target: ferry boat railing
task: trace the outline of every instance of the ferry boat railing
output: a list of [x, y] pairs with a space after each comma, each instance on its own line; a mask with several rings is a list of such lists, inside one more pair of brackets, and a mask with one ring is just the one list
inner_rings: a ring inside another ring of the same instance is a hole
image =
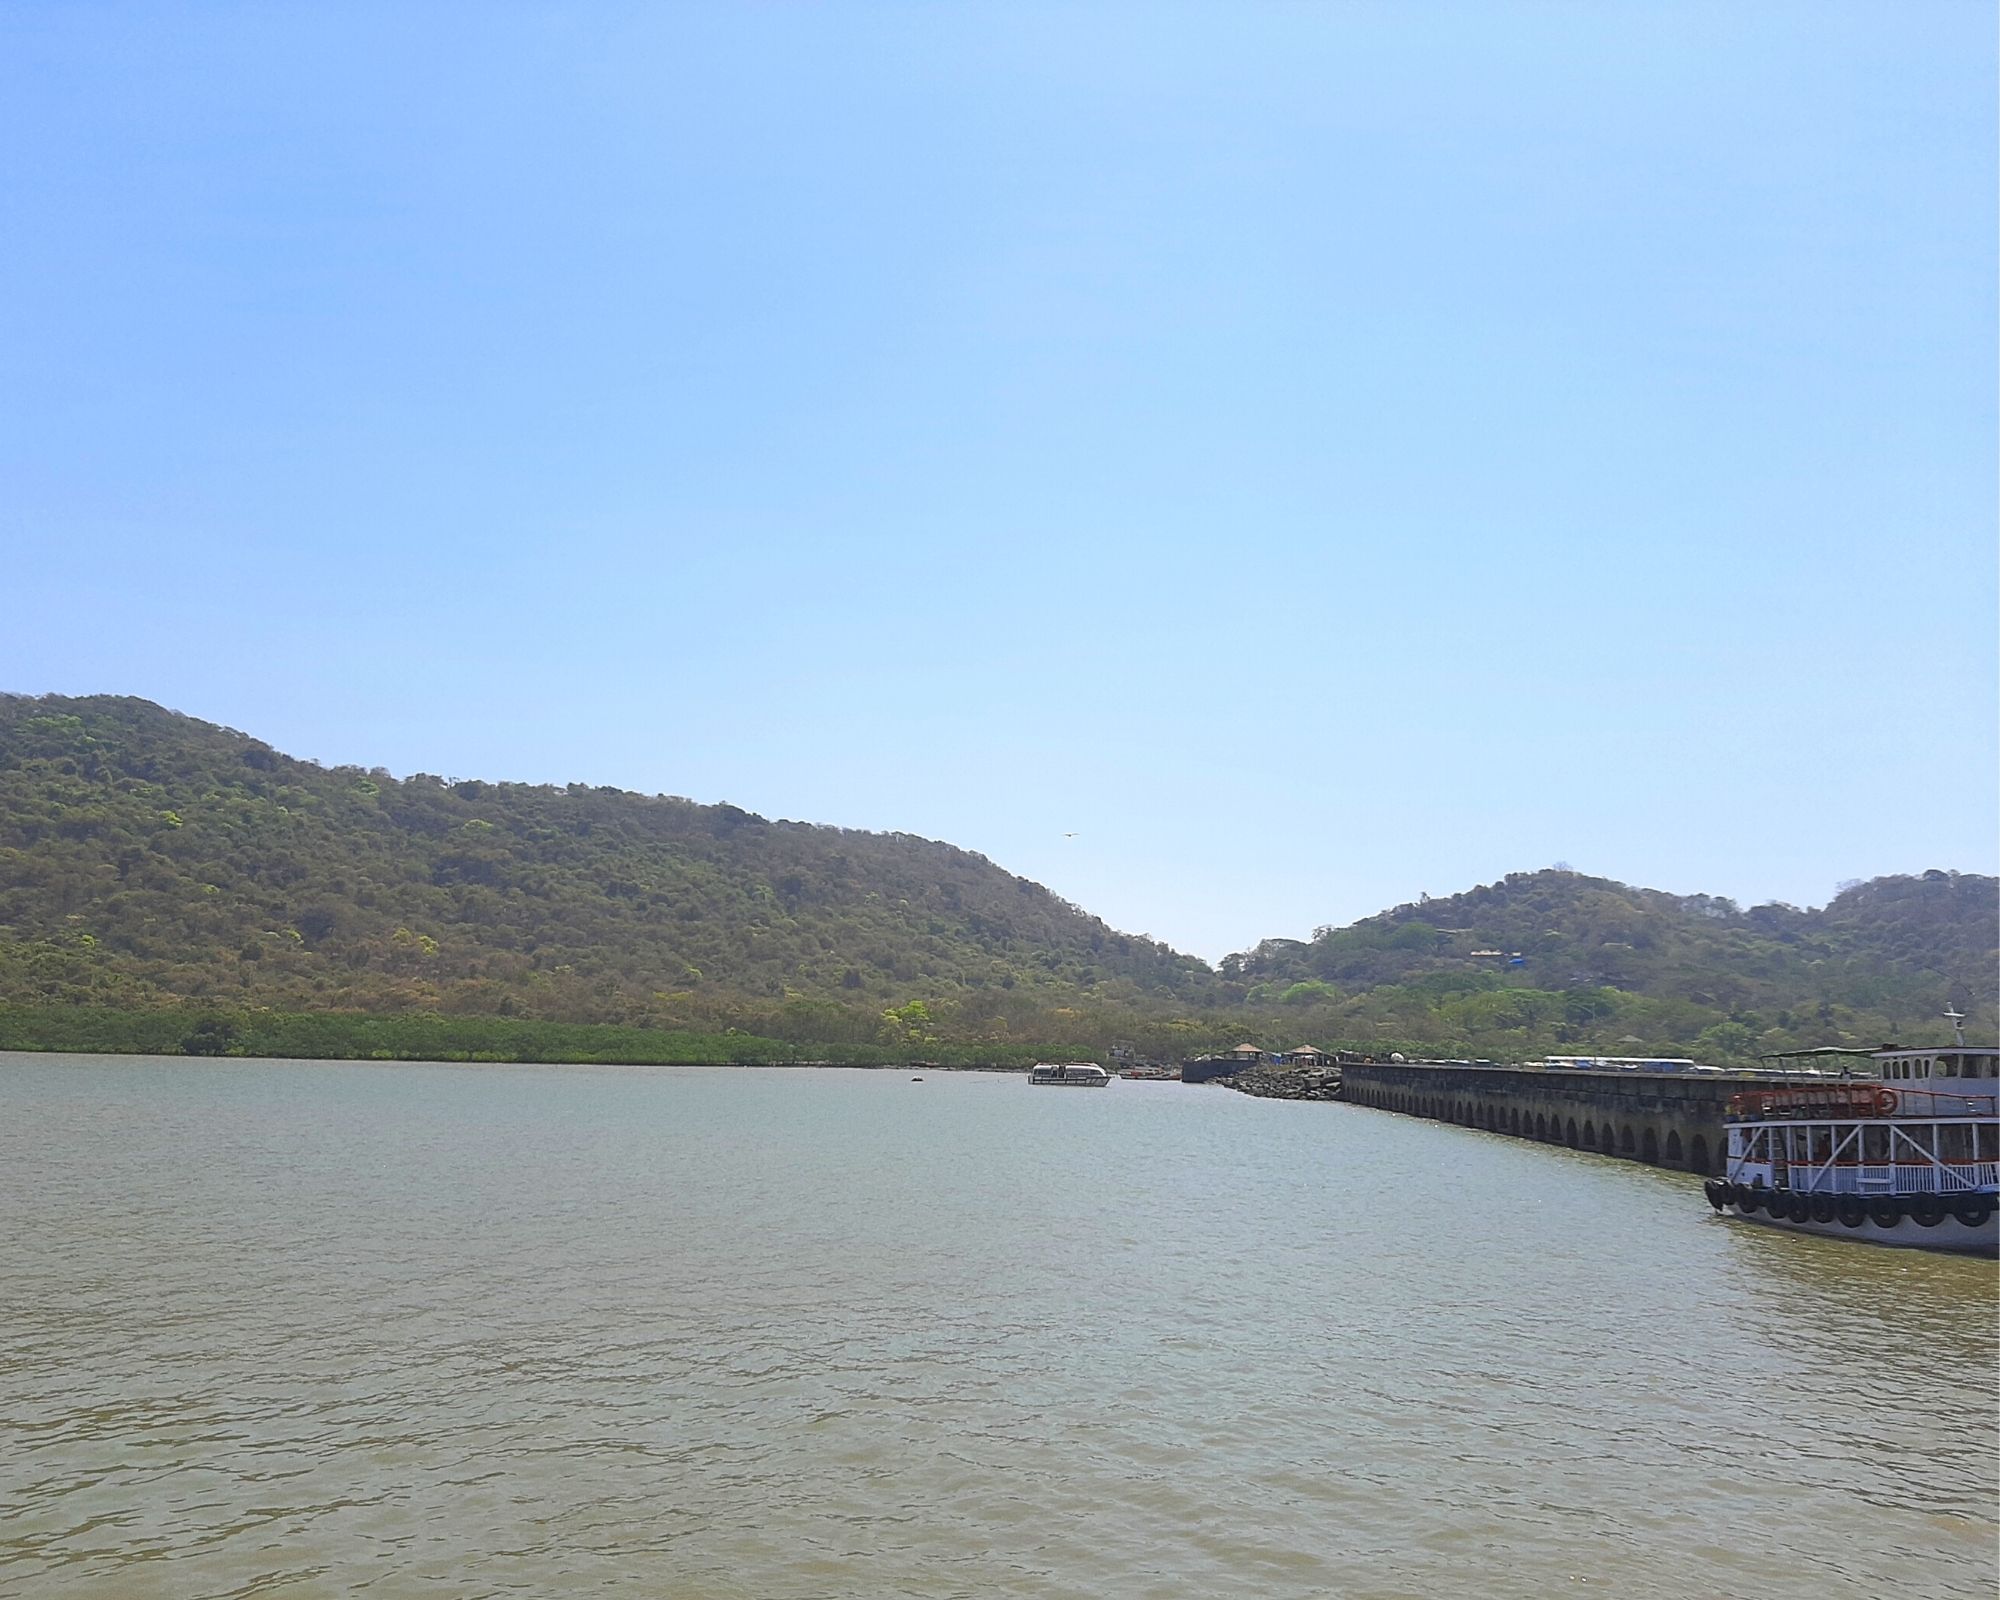
[[1801, 1169], [1793, 1168], [1793, 1188], [1804, 1193], [1932, 1193], [1951, 1194], [1992, 1190], [2000, 1179], [2000, 1167], [1992, 1163], [1951, 1163], [1933, 1159], [1927, 1162], [1886, 1165], [1865, 1164], [1846, 1168], [1811, 1169], [1810, 1178], [1827, 1178], [1825, 1182], [1797, 1182]]
[[[1804, 1194], [1961, 1193], [2000, 1189], [2000, 1163], [1973, 1155], [1974, 1127], [1965, 1123], [1899, 1125], [1877, 1122], [1820, 1126], [1796, 1124], [1740, 1130], [1727, 1162], [1728, 1176], [1735, 1181], [1761, 1182], [1768, 1172], [1770, 1186]], [[1940, 1127], [1964, 1133], [1964, 1160], [1936, 1149]]]
[[[1859, 1194], [1928, 1193], [1951, 1194], [1994, 1191], [2000, 1184], [2000, 1168], [1991, 1163], [1953, 1164], [1933, 1161], [1925, 1164], [1869, 1165], [1817, 1168], [1789, 1167], [1787, 1184], [1767, 1186], [1804, 1194]], [[1727, 1176], [1736, 1182], [1755, 1181], [1745, 1174], [1750, 1167], [1762, 1172], [1765, 1164], [1747, 1161], [1733, 1163]]]

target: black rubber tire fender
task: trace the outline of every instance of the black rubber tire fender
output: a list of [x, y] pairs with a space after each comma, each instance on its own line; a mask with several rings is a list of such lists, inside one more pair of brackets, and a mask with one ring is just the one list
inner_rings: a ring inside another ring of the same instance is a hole
[[1878, 1196], [1868, 1202], [1869, 1218], [1882, 1228], [1894, 1227], [1902, 1220], [1903, 1208], [1900, 1200], [1892, 1196]]
[[1811, 1203], [1805, 1195], [1794, 1192], [1789, 1197], [1786, 1204], [1786, 1216], [1795, 1223], [1803, 1223], [1811, 1219]]
[[1832, 1197], [1824, 1194], [1811, 1196], [1809, 1204], [1811, 1217], [1814, 1222], [1822, 1224], [1832, 1223], [1836, 1218], [1836, 1206]]
[[1721, 1212], [1727, 1203], [1727, 1186], [1713, 1179], [1704, 1182], [1703, 1189], [1707, 1201], [1716, 1212]]
[[1941, 1223], [1946, 1213], [1945, 1203], [1935, 1195], [1926, 1194], [1913, 1197], [1908, 1206], [1910, 1220], [1919, 1226], [1927, 1228], [1934, 1227]]
[[1868, 1219], [1868, 1207], [1866, 1202], [1857, 1196], [1842, 1196], [1836, 1206], [1838, 1221], [1846, 1228], [1853, 1229], [1861, 1227]]
[[1995, 1203], [1994, 1197], [1984, 1194], [1959, 1198], [1952, 1207], [1952, 1215], [1962, 1225], [1969, 1228], [1981, 1227], [1992, 1215]]

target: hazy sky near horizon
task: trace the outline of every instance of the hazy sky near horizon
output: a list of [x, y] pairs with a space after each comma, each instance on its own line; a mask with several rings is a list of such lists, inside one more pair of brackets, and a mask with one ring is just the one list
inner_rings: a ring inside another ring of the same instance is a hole
[[1553, 862], [1667, 890], [1820, 903], [1851, 876], [1996, 865], [1995, 16], [1966, 3], [1010, 4], [7, 5], [0, 13], [0, 598], [0, 690], [139, 694], [326, 762], [678, 793], [780, 816], [944, 837], [1104, 915], [1207, 957]]

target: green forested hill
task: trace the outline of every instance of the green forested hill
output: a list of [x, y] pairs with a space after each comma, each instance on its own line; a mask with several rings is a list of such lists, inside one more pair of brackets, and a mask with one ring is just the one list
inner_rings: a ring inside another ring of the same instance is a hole
[[1225, 975], [1246, 984], [1246, 1001], [1321, 1013], [1324, 1027], [1389, 1025], [1406, 1033], [1419, 1022], [1519, 1053], [1620, 1046], [1616, 1053], [1650, 1052], [1668, 1039], [1710, 1059], [1746, 1059], [1758, 1051], [1828, 1043], [1937, 1038], [1947, 1000], [1972, 1013], [1982, 1034], [1991, 1034], [2000, 943], [2000, 886], [1994, 878], [1935, 870], [1847, 886], [1827, 907], [1810, 911], [1776, 903], [1744, 910], [1728, 900], [1639, 889], [1564, 869], [1517, 874], [1463, 894], [1401, 907], [1342, 929], [1321, 929], [1312, 941], [1273, 940], [1223, 962]]
[[[1793, 1045], [1937, 1038], [1947, 998], [1992, 1033], [1998, 916], [1994, 879], [1936, 871], [1854, 885], [1819, 911], [1668, 895], [1561, 870], [1541, 871], [1225, 959], [1220, 970], [1103, 923], [981, 857], [936, 841], [763, 819], [733, 807], [599, 789], [406, 778], [294, 760], [251, 737], [133, 699], [0, 696], [0, 1005], [18, 1013], [0, 1040], [35, 1041], [49, 1007], [291, 1014], [274, 1040], [304, 1039], [313, 1013], [517, 1019], [511, 1027], [601, 1024], [921, 1054], [1062, 1044], [1097, 1051], [1116, 1038], [1168, 1058], [1250, 1036], [1270, 1047], [1399, 1045], [1507, 1059], [1555, 1050], [1694, 1054], [1726, 1062]], [[503, 1038], [466, 1020], [463, 1049], [503, 1050]], [[604, 1050], [631, 1059], [649, 1047], [622, 1035]], [[537, 1049], [591, 1048], [552, 1032]]]
[[734, 807], [600, 789], [406, 778], [291, 759], [254, 738], [133, 699], [0, 696], [0, 999], [147, 1003], [177, 997], [300, 1008], [415, 1010], [696, 1026], [747, 1020], [792, 1038], [874, 1037], [887, 1008], [949, 1000], [965, 1025], [1000, 1031], [1081, 996], [1099, 1003], [1208, 1005], [1222, 992], [1206, 964], [1112, 929], [1043, 889], [959, 848], [915, 837], [770, 821]]

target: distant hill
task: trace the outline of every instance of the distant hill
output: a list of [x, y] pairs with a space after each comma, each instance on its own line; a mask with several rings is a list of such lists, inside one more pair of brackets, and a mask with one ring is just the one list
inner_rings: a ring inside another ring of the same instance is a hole
[[764, 1027], [789, 1008], [790, 1033], [832, 1038], [877, 1027], [885, 1007], [948, 996], [988, 1026], [1064, 999], [1202, 1006], [1222, 996], [1206, 963], [1123, 933], [980, 856], [930, 839], [769, 820], [734, 807], [588, 787], [445, 781], [295, 760], [253, 737], [131, 698], [0, 697], [0, 999], [138, 1002], [184, 997], [285, 1006], [517, 1014], [578, 1021], [719, 1023], [753, 1005]]
[[[2000, 948], [2000, 883], [1990, 877], [1936, 870], [1847, 886], [1827, 907], [1810, 911], [1776, 903], [1744, 910], [1724, 898], [1670, 895], [1565, 870], [1521, 873], [1452, 897], [1405, 905], [1345, 928], [1320, 930], [1311, 941], [1269, 940], [1222, 963], [1225, 976], [1244, 984], [1247, 1002], [1356, 1008], [1404, 1016], [1413, 1005], [1465, 1036], [1555, 1047], [1585, 1043], [1651, 1050], [1664, 1035], [1723, 1059], [1804, 1044], [1936, 1038], [1949, 1000], [1991, 1031]], [[1635, 1023], [1627, 1034], [1611, 1032], [1621, 1012]]]
[[1270, 940], [1213, 968], [1155, 942], [1125, 934], [978, 855], [926, 839], [770, 820], [733, 807], [591, 787], [462, 782], [297, 761], [253, 737], [128, 698], [0, 697], [0, 1006], [18, 1009], [13, 1039], [48, 1037], [48, 1009], [206, 1007], [236, 1015], [348, 1013], [596, 1024], [916, 1053], [1043, 1044], [1099, 1049], [1118, 1039], [1167, 1059], [1251, 1036], [1275, 1049], [1307, 1042], [1521, 1058], [1553, 1051], [1691, 1054], [1729, 1062], [1792, 1046], [1939, 1038], [1947, 998], [1993, 1035], [2000, 906], [1994, 879], [1939, 871], [1854, 885], [1818, 911], [1666, 894], [1560, 870], [1518, 874], [1464, 894], [1397, 908], [1305, 941]]

